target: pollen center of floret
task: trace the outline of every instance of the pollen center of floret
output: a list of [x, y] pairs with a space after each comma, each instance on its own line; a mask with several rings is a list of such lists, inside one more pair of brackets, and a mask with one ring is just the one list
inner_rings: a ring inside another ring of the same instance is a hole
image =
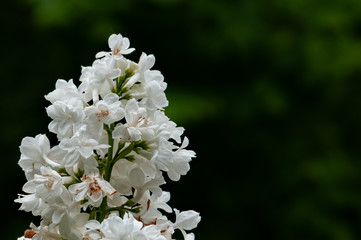
[[98, 192], [102, 190], [100, 186], [99, 185], [95, 179], [93, 183], [92, 181], [89, 185], [89, 188], [92, 193], [94, 193]]
[[96, 113], [96, 115], [98, 118], [101, 117], [107, 117], [109, 115], [109, 111], [107, 110], [105, 110], [101, 109], [100, 112]]
[[81, 179], [84, 181], [88, 182], [89, 186], [89, 189], [91, 193], [89, 194], [92, 195], [93, 193], [100, 192], [102, 190], [96, 179], [97, 178], [86, 176], [88, 175], [83, 175], [85, 176]]
[[48, 177], [47, 184], [48, 189], [51, 190], [54, 184], [55, 178], [52, 173], [46, 173], [48, 174], [43, 174], [44, 177]]
[[114, 55], [118, 54], [120, 51], [119, 47], [118, 49], [117, 47], [113, 52]]
[[36, 233], [36, 232], [30, 229], [26, 229], [28, 230], [25, 230], [24, 235], [25, 238], [32, 238]]

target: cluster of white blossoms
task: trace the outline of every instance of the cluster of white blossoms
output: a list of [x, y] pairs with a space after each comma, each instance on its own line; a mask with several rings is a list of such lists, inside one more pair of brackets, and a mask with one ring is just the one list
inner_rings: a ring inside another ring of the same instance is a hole
[[[20, 209], [41, 217], [40, 226], [32, 225], [19, 240], [85, 240], [170, 240], [175, 230], [179, 230], [186, 240], [193, 240], [195, 234], [188, 232], [196, 227], [201, 218], [198, 213], [192, 210], [184, 211], [173, 209], [166, 203], [170, 200], [170, 194], [159, 187], [166, 182], [162, 174], [167, 174], [172, 181], [178, 181], [181, 175], [185, 175], [190, 169], [189, 163], [195, 156], [195, 151], [187, 150], [188, 138], [182, 137], [184, 129], [179, 127], [166, 116], [163, 110], [168, 104], [164, 91], [167, 86], [161, 73], [156, 70], [151, 70], [155, 62], [155, 56], [142, 53], [138, 63], [129, 60], [123, 56], [132, 52], [134, 48], [129, 48], [129, 38], [114, 34], [109, 37], [108, 43], [111, 51], [98, 53], [92, 66], [82, 68], [79, 88], [71, 81], [57, 80], [56, 89], [44, 97], [52, 104], [45, 109], [52, 120], [49, 125], [49, 131], [56, 134], [59, 144], [52, 147], [45, 133], [32, 137], [26, 137], [22, 140], [20, 148], [21, 154], [19, 164], [25, 173], [27, 181], [23, 187], [24, 194], [20, 194], [16, 202], [21, 204]], [[174, 212], [171, 221], [165, 214]]]

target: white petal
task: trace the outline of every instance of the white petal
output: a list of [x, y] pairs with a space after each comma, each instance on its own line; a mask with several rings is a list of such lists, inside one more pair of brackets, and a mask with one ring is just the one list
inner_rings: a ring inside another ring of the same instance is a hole
[[129, 135], [133, 141], [139, 141], [141, 138], [141, 132], [137, 129], [133, 127], [129, 127], [128, 130]]
[[79, 153], [85, 158], [90, 158], [88, 157], [92, 156], [94, 148], [93, 150], [93, 147], [87, 146], [83, 146], [79, 148]]
[[184, 229], [186, 230], [190, 230], [195, 229], [199, 222], [200, 222], [201, 218], [198, 213], [192, 210], [185, 211], [178, 213], [180, 212], [176, 209], [174, 209], [174, 210], [176, 214], [176, 221], [174, 224], [174, 228]]
[[100, 229], [100, 223], [96, 220], [89, 220], [85, 225], [86, 228], [93, 229]]
[[108, 52], [102, 51], [100, 52], [98, 52], [95, 57], [96, 58], [101, 58], [109, 54]]
[[129, 175], [129, 178], [133, 186], [134, 183], [134, 186], [140, 186], [140, 187], [144, 185], [145, 180], [145, 176], [142, 170], [141, 169], [136, 167], [137, 168], [132, 169]]
[[115, 194], [118, 191], [113, 187], [112, 187], [110, 183], [105, 180], [102, 180], [98, 181], [99, 186], [101, 187], [103, 191], [108, 195], [106, 196], [111, 196]]
[[55, 224], [61, 223], [60, 222], [64, 216], [65, 215], [65, 211], [61, 209], [62, 210], [57, 210], [53, 213], [52, 218], [52, 222]]

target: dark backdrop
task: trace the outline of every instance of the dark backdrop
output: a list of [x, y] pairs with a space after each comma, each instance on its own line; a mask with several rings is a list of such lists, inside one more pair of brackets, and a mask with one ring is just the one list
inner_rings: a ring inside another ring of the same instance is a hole
[[1, 239], [16, 239], [31, 222], [38, 224], [40, 220], [29, 213], [17, 211], [19, 204], [13, 203], [26, 179], [17, 163], [20, 155], [18, 147], [23, 137], [46, 133], [49, 121], [44, 108], [48, 105], [43, 96], [54, 89], [56, 80], [73, 78], [78, 85], [81, 67], [90, 65], [98, 51], [107, 50], [107, 37], [113, 33], [120, 33], [129, 38], [136, 52], [128, 57], [137, 61], [142, 51], [156, 56], [155, 69], [162, 71], [168, 84], [167, 95], [171, 105], [165, 110], [172, 120], [186, 128], [186, 133], [198, 157], [191, 163], [191, 171], [179, 181], [165, 186], [172, 194], [171, 206], [183, 210], [193, 209], [201, 212], [202, 220], [195, 233], [197, 239], [223, 239], [227, 240], [254, 239], [301, 240], [305, 239], [352, 240], [361, 239], [361, 94], [361, 1], [345, 0], [340, 1], [288, 0], [150, 0], [146, 1], [124, 0], [12, 0], [1, 3], [0, 14], [1, 30], [0, 93], [1, 209], [3, 220], [1, 226]]

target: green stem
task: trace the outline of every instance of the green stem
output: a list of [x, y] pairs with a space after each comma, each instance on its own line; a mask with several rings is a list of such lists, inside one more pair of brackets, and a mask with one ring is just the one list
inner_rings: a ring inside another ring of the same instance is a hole
[[102, 201], [101, 206], [100, 204], [99, 215], [97, 215], [97, 219], [100, 223], [105, 219], [107, 212], [107, 196], [105, 196]]
[[111, 127], [106, 129], [108, 133], [108, 143], [110, 146], [108, 150], [107, 159], [107, 161], [105, 169], [104, 180], [109, 181], [110, 181], [111, 173], [111, 169], [113, 158], [112, 153], [113, 155], [113, 149], [114, 141], [112, 137], [112, 131], [114, 127], [115, 126], [111, 126]]
[[[108, 143], [110, 146], [107, 154], [105, 166], [104, 179], [105, 180], [109, 182], [111, 177], [111, 172], [114, 165], [117, 161], [127, 156], [134, 148], [136, 144], [136, 142], [131, 142], [126, 148], [121, 151], [119, 150], [123, 148], [124, 144], [119, 144], [115, 155], [113, 156], [114, 141], [112, 137], [112, 132], [114, 129], [114, 124], [109, 125], [111, 126], [104, 125], [104, 129], [107, 131], [108, 135]], [[114, 210], [118, 210], [121, 215], [125, 213], [125, 211], [132, 211], [134, 210], [132, 209], [127, 209], [123, 208], [123, 206], [119, 208], [107, 208], [107, 196], [104, 196], [101, 204], [98, 209], [96, 209], [92, 216], [96, 215], [96, 219], [100, 222], [104, 220], [108, 212]], [[130, 204], [133, 202], [128, 202], [126, 203]], [[135, 209], [134, 209], [135, 212], [137, 210]]]
[[[111, 177], [112, 164], [113, 158], [112, 153], [113, 155], [113, 149], [114, 141], [112, 137], [112, 131], [114, 128], [114, 124], [113, 124], [109, 127], [105, 125], [104, 126], [104, 127], [108, 134], [108, 143], [110, 146], [108, 150], [107, 159], [105, 168], [104, 179], [105, 180], [109, 182]], [[97, 220], [101, 223], [104, 219], [107, 213], [107, 196], [104, 196], [101, 204], [99, 208], [99, 216], [97, 213]]]

